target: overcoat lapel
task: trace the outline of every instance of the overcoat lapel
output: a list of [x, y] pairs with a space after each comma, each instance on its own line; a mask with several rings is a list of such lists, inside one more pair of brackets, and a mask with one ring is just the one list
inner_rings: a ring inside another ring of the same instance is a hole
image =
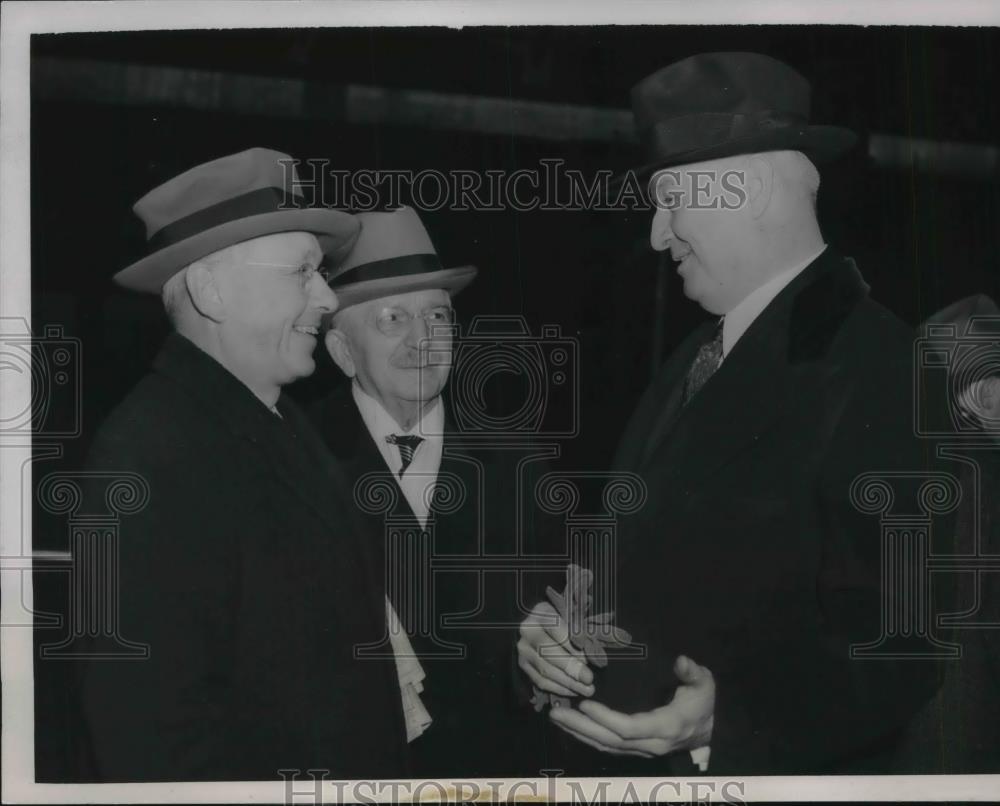
[[155, 363], [156, 370], [184, 388], [220, 425], [264, 454], [265, 465], [282, 484], [307, 507], [318, 514], [333, 529], [343, 529], [343, 511], [326, 491], [325, 481], [334, 471], [325, 455], [316, 452], [308, 436], [313, 431], [293, 405], [279, 400], [280, 418], [269, 411], [246, 386], [211, 357], [182, 336], [171, 333]]
[[283, 419], [274, 418], [265, 436], [259, 440], [260, 447], [270, 455], [276, 475], [302, 502], [325, 520], [332, 530], [343, 531], [345, 527], [344, 516], [354, 504], [344, 496], [342, 475], [321, 445], [315, 430], [293, 403], [281, 399], [277, 407]]
[[[179, 334], [171, 334], [157, 359], [156, 369], [183, 387], [218, 423], [262, 455], [261, 466], [306, 510], [315, 513], [328, 528], [326, 532], [311, 530], [330, 542], [330, 555], [336, 555], [336, 566], [330, 566], [331, 579], [346, 569], [356, 569], [366, 582], [359, 589], [373, 593], [366, 609], [374, 613], [382, 613], [385, 607], [379, 592], [384, 590], [365, 548], [360, 521], [354, 514], [353, 502], [345, 499], [343, 481], [336, 465], [320, 444], [320, 437], [298, 408], [290, 401], [279, 399], [277, 406], [280, 417], [268, 410], [247, 387], [213, 359]], [[357, 608], [357, 602], [345, 598], [338, 606], [346, 611]], [[331, 594], [341, 587], [331, 583]]]
[[[348, 388], [347, 393], [332, 395], [323, 415], [332, 429], [328, 441], [347, 474], [350, 485], [367, 474], [374, 473], [387, 474], [391, 472], [373, 441]], [[446, 415], [444, 445], [439, 472], [439, 481], [445, 473], [457, 477], [464, 488], [467, 503], [474, 503], [480, 499], [480, 479], [474, 458], [470, 459], [454, 441], [455, 427], [451, 417]], [[458, 522], [471, 530], [477, 529], [476, 514], [480, 509], [476, 506], [462, 506], [453, 511], [449, 505], [445, 514], [438, 510], [436, 495], [432, 500], [430, 512], [436, 527], [445, 526], [447, 533], [457, 532]], [[400, 491], [396, 515], [417, 520], [408, 502]], [[437, 540], [436, 550], [448, 553], [471, 551], [468, 547], [451, 547], [447, 538]]]
[[808, 397], [813, 385], [827, 381], [834, 368], [821, 365], [791, 365], [786, 361], [787, 341], [779, 329], [773, 328], [746, 335], [736, 346], [731, 354], [690, 403], [679, 412], [669, 432], [652, 450], [648, 461], [667, 468], [668, 477], [684, 484], [686, 490], [700, 483], [716, 469], [733, 460], [747, 447], [759, 441], [773, 425], [781, 421], [789, 407]]
[[[477, 456], [468, 457], [454, 442], [454, 423], [446, 416], [444, 446], [438, 477], [439, 486], [450, 482], [445, 475], [456, 477], [465, 496], [447, 506], [439, 506], [435, 495], [429, 513], [428, 528], [432, 530], [434, 554], [475, 554], [481, 534], [482, 502], [480, 463]], [[352, 482], [370, 473], [389, 474], [389, 469], [368, 431], [348, 387], [345, 394], [335, 393], [323, 405], [322, 417], [324, 432], [328, 442]], [[469, 593], [459, 580], [466, 575], [458, 574], [437, 582], [428, 594], [434, 597], [420, 604], [433, 605], [433, 613], [453, 613], [468, 607]], [[380, 590], [385, 590], [387, 571], [399, 572], [388, 568], [384, 540], [379, 538], [384, 532], [384, 514], [367, 514], [367, 536], [370, 561], [380, 575]], [[415, 651], [422, 656], [421, 663], [429, 663], [432, 655], [441, 651], [441, 646], [421, 634], [411, 633], [409, 637]], [[419, 521], [400, 490], [394, 517], [412, 523], [413, 529], [419, 529]], [[408, 601], [392, 602], [403, 624], [413, 624], [414, 613], [407, 613]], [[433, 675], [436, 686], [430, 684], [429, 695], [442, 693], [440, 688], [446, 677], [437, 672]]]
[[781, 422], [790, 407], [804, 404], [820, 387], [835, 380], [837, 367], [823, 361], [830, 341], [843, 320], [868, 291], [853, 263], [826, 251], [789, 284], [747, 330], [720, 367], [688, 405], [678, 409], [683, 378], [705, 334], [684, 345], [675, 363], [666, 368], [664, 381], [665, 411], [670, 421], [637, 465], [639, 470], [652, 463], [666, 472], [659, 476], [667, 490], [682, 483], [689, 490], [759, 440], [772, 427]]
[[372, 473], [390, 473], [358, 410], [348, 386], [323, 401], [321, 414], [327, 445], [337, 460], [345, 478], [346, 489], [351, 498], [351, 505], [355, 507], [353, 491], [354, 487], [361, 478]]
[[704, 322], [671, 354], [661, 367], [650, 387], [643, 396], [620, 441], [613, 464], [615, 471], [636, 471], [668, 431], [681, 407], [684, 377], [702, 343], [706, 341], [715, 326], [712, 322]]
[[[362, 478], [371, 474], [385, 474], [390, 473], [370, 435], [350, 392], [350, 386], [346, 385], [322, 401], [315, 420], [329, 451], [336, 461], [339, 477], [331, 486], [332, 494], [342, 494], [347, 500], [347, 504], [355, 514], [359, 529], [356, 540], [364, 556], [365, 571], [370, 581], [370, 588], [380, 607], [384, 607], [386, 587], [385, 515], [363, 512], [356, 502], [354, 488]], [[400, 506], [406, 507], [405, 500], [400, 492]]]
[[363, 514], [359, 512], [353, 497], [353, 478], [345, 475], [322, 444], [322, 439], [302, 412], [291, 401], [279, 401], [278, 408], [283, 418], [272, 423], [291, 433], [291, 439], [284, 433], [278, 433], [273, 441], [263, 441], [263, 446], [273, 458], [275, 471], [287, 486], [293, 488], [295, 493], [330, 525], [329, 540], [336, 540], [338, 552], [342, 552], [339, 573], [358, 573], [364, 580], [363, 589], [371, 612], [381, 614], [384, 609], [384, 572], [379, 562], [383, 553], [374, 554], [369, 542], [369, 536], [364, 526]]
[[[450, 414], [446, 412], [442, 457], [438, 475], [439, 489], [432, 499], [431, 513], [435, 524], [435, 551], [451, 554], [476, 553], [477, 542], [485, 532], [483, 518], [488, 514], [483, 511], [484, 493], [482, 486], [488, 478], [482, 473], [477, 471], [481, 466], [482, 454], [465, 451], [456, 437], [457, 431]], [[456, 507], [449, 506], [443, 513], [439, 504], [443, 491], [442, 487], [450, 483], [449, 477], [457, 478], [464, 492], [463, 505]]]

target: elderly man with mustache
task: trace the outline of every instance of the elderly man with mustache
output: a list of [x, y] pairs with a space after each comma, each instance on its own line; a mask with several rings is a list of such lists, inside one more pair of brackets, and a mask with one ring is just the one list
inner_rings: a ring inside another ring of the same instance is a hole
[[[311, 412], [327, 444], [354, 485], [383, 476], [396, 497], [389, 513], [367, 514], [366, 543], [374, 566], [384, 569], [386, 606], [391, 627], [385, 647], [396, 659], [406, 718], [412, 775], [423, 777], [535, 774], [545, 765], [537, 719], [523, 708], [508, 632], [518, 621], [513, 572], [485, 575], [476, 570], [485, 555], [510, 555], [516, 545], [513, 538], [518, 510], [515, 488], [521, 472], [513, 452], [490, 446], [463, 432], [459, 395], [444, 399], [455, 351], [453, 298], [476, 277], [476, 267], [444, 267], [416, 211], [406, 207], [390, 212], [361, 213], [362, 232], [352, 253], [329, 280], [341, 303], [324, 338], [328, 352], [350, 382], [321, 400]], [[466, 569], [436, 573], [430, 565], [443, 554], [466, 564]], [[435, 492], [442, 483], [459, 492], [447, 507]], [[364, 493], [355, 486], [355, 498], [361, 509]]]

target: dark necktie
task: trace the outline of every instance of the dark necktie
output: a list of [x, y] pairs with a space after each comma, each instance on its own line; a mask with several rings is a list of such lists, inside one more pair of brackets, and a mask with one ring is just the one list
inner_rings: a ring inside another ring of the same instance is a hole
[[402, 463], [397, 475], [401, 478], [406, 470], [412, 462], [414, 454], [419, 444], [423, 441], [422, 437], [415, 435], [400, 435], [390, 434], [384, 438], [387, 443], [397, 446], [400, 454]]
[[701, 346], [685, 378], [684, 397], [684, 405], [686, 405], [704, 385], [720, 366], [723, 356], [723, 320], [720, 320], [713, 338]]

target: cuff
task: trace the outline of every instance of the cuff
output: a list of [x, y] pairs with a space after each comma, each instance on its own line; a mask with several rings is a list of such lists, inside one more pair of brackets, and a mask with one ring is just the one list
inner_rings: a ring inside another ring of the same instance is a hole
[[711, 750], [711, 746], [703, 746], [690, 750], [690, 756], [692, 761], [698, 768], [702, 772], [707, 772], [710, 758]]

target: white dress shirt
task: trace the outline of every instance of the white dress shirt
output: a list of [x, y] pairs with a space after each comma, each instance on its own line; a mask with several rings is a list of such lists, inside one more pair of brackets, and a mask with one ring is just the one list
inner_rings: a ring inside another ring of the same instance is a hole
[[[425, 438], [416, 448], [411, 463], [400, 478], [399, 472], [403, 460], [397, 447], [385, 441], [389, 434], [401, 435], [405, 432], [378, 401], [365, 393], [355, 381], [352, 385], [352, 395], [368, 431], [422, 528], [426, 528], [430, 499], [440, 466], [443, 447], [444, 405], [439, 397], [410, 432]], [[394, 652], [407, 732], [407, 741], [411, 742], [422, 734], [433, 721], [420, 697], [426, 675], [391, 602], [386, 596], [386, 617], [390, 640]]]
[[[430, 498], [439, 471], [443, 448], [444, 404], [439, 397], [409, 432], [405, 432], [380, 403], [361, 389], [355, 381], [352, 385], [352, 393], [366, 427], [397, 482], [403, 494], [422, 527], [426, 527]], [[412, 461], [403, 475], [399, 476], [402, 460], [398, 447], [385, 441], [389, 434], [401, 435], [405, 433], [411, 433], [425, 438], [415, 449]]]
[[790, 282], [814, 261], [826, 248], [825, 243], [816, 253], [787, 270], [782, 272], [752, 292], [723, 317], [723, 335], [722, 356], [724, 360], [737, 342], [766, 308]]

